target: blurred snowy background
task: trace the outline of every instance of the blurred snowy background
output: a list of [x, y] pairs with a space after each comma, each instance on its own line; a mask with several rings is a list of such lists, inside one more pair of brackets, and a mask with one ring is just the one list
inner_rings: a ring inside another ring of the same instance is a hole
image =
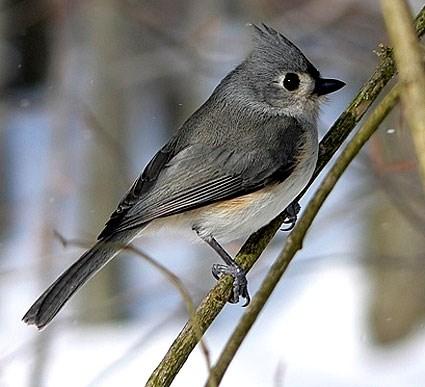
[[[83, 251], [80, 245], [61, 243], [60, 237], [91, 243], [128, 187], [160, 146], [208, 96], [218, 81], [244, 57], [251, 47], [249, 22], [270, 24], [296, 42], [325, 76], [343, 79], [349, 85], [323, 105], [320, 126], [323, 135], [379, 62], [373, 51], [378, 42], [387, 42], [378, 1], [330, 0], [202, 0], [88, 0], [84, 1], [10, 0], [0, 2], [0, 385], [5, 387], [98, 386], [142, 386], [188, 317], [183, 302], [172, 284], [140, 258], [127, 253], [109, 265], [79, 293], [47, 329], [40, 333], [19, 321], [36, 296]], [[425, 386], [425, 206], [408, 131], [399, 110], [395, 110], [342, 178], [307, 235], [302, 252], [295, 259], [225, 376], [222, 386], [382, 386]], [[214, 284], [209, 267], [219, 259], [210, 248], [162, 235], [157, 238], [143, 238], [136, 244], [180, 277], [197, 303]], [[206, 341], [214, 361], [243, 311], [240, 306], [228, 305], [206, 334]], [[174, 386], [201, 386], [206, 378], [206, 365], [200, 350], [194, 352], [175, 381]], [[249, 276], [252, 294], [283, 244], [286, 233], [279, 233]], [[411, 1], [415, 13], [424, 1]], [[235, 254], [240, 242], [226, 247]]]

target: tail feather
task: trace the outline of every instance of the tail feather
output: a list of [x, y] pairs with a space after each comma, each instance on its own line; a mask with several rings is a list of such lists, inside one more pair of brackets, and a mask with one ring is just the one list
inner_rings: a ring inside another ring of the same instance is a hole
[[86, 252], [71, 266], [64, 272], [57, 279], [35, 302], [30, 308], [24, 316], [22, 320], [29, 325], [34, 324], [40, 329], [47, 325], [56, 315], [75, 292], [79, 289], [94, 275], [123, 249], [128, 244], [132, 241], [140, 230], [131, 230], [123, 233], [116, 234], [98, 242], [90, 249]]

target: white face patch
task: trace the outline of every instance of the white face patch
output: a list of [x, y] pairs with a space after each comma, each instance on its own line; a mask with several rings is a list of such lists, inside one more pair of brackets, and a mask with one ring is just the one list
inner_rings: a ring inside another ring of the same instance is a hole
[[315, 85], [314, 79], [308, 73], [296, 73], [299, 79], [299, 86], [294, 90], [289, 90], [284, 86], [285, 78], [289, 72], [281, 75], [276, 79], [276, 83], [282, 88], [288, 101], [290, 101], [290, 105], [279, 107], [279, 113], [299, 118], [299, 116], [311, 123], [315, 123], [318, 115], [320, 99], [313, 93]]
[[[314, 89], [315, 84], [313, 78], [312, 80], [311, 76], [305, 73], [296, 73], [298, 76], [300, 82], [298, 87], [296, 90], [292, 91], [287, 91], [299, 97], [307, 97], [311, 95]], [[285, 78], [287, 74], [288, 73], [285, 73], [278, 77], [278, 83], [282, 86], [280, 87], [285, 88], [284, 83]]]

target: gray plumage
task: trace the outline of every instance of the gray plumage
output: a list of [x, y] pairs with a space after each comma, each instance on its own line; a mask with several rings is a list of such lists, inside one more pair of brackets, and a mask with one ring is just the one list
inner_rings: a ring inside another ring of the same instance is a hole
[[[24, 321], [40, 328], [46, 325], [58, 312], [69, 298], [92, 276], [143, 230], [152, 224], [162, 224], [160, 220], [175, 219], [195, 230], [203, 237], [231, 240], [265, 224], [286, 207], [309, 180], [316, 162], [318, 146], [316, 124], [319, 93], [315, 93], [321, 75], [295, 45], [270, 27], [255, 27], [255, 47], [245, 60], [224, 78], [206, 102], [186, 121], [178, 132], [154, 157], [127, 193], [99, 236], [99, 241], [53, 283], [37, 300], [24, 317]], [[232, 219], [228, 209], [217, 212], [214, 206], [238, 198], [249, 198], [253, 204], [237, 210], [238, 215]], [[299, 88], [293, 92], [283, 86], [287, 73], [298, 74]]]
[[[138, 179], [119, 208], [100, 235], [100, 240], [117, 232], [139, 227], [157, 218], [176, 214], [221, 200], [228, 199], [253, 192], [270, 184], [283, 181], [294, 169], [299, 150], [303, 144], [304, 132], [294, 118], [266, 117], [263, 122], [258, 122], [259, 126], [251, 129], [261, 131], [261, 138], [254, 141], [248, 132], [244, 138], [233, 139], [226, 133], [231, 133], [229, 125], [229, 131], [218, 134], [225, 125], [211, 125], [209, 133], [214, 135], [206, 138], [196, 137], [197, 141], [192, 143], [183, 139], [184, 143], [177, 144], [180, 137], [172, 140], [161, 152], [165, 153], [172, 147], [174, 156], [163, 164], [150, 189], [143, 192], [144, 178]], [[243, 118], [233, 124], [242, 128], [249, 124]], [[268, 146], [258, 147], [258, 140]], [[196, 130], [196, 125], [186, 130]]]

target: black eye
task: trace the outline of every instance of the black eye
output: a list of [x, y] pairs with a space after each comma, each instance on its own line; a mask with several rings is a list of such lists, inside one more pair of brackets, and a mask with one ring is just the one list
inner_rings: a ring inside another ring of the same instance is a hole
[[299, 86], [300, 82], [299, 76], [297, 74], [293, 73], [287, 73], [283, 81], [283, 85], [288, 91], [292, 91], [296, 90]]

